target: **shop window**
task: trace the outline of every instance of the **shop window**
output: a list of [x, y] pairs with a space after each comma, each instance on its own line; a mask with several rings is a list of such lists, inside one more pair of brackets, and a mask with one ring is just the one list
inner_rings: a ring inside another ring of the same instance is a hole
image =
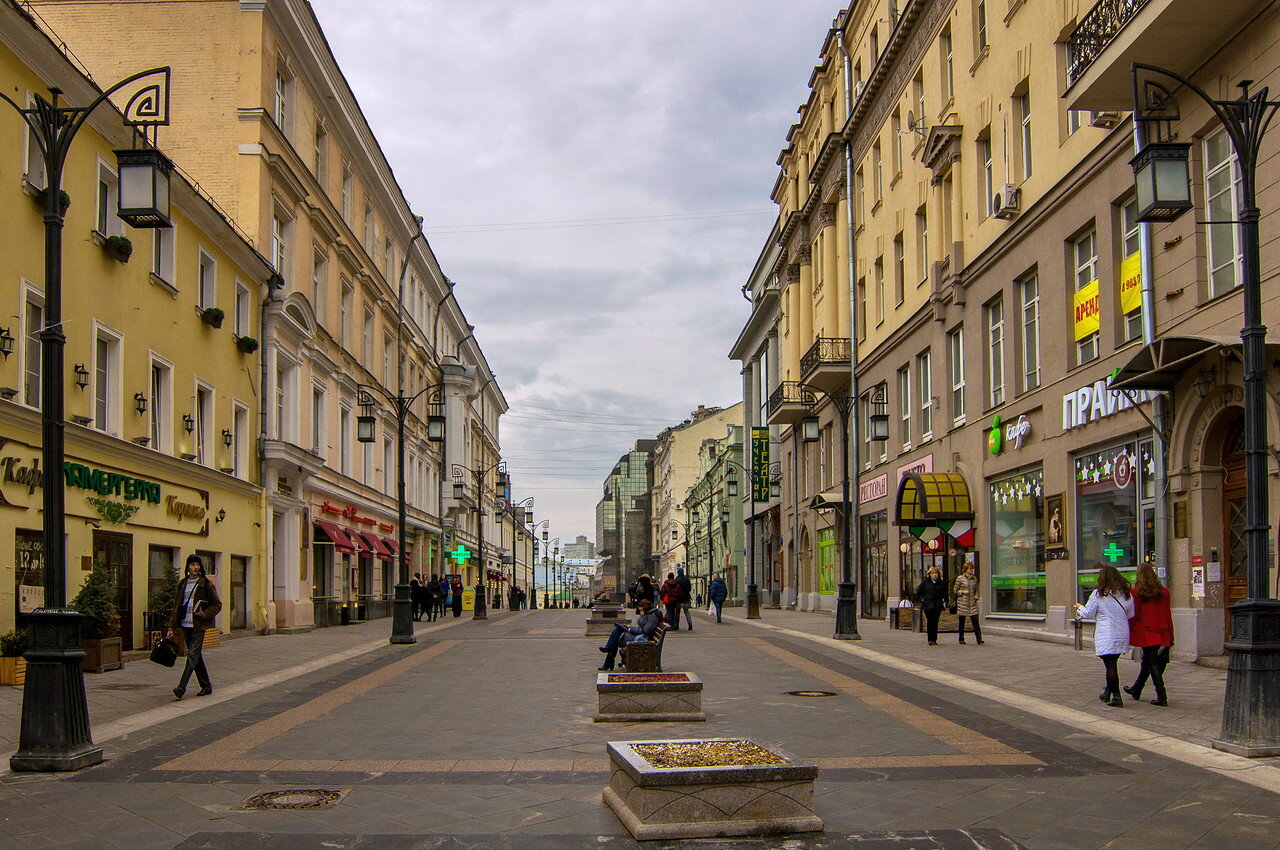
[[[996, 613], [1009, 614], [1044, 615], [1047, 611], [1045, 569], [1043, 471], [1036, 469], [991, 482], [989, 488], [990, 500], [991, 564], [990, 568], [991, 610]], [[1061, 498], [1056, 502], [1061, 508]]]
[[155, 611], [149, 602], [176, 581], [179, 575], [176, 560], [177, 552], [173, 547], [150, 545], [148, 552], [148, 609], [163, 616], [166, 623], [170, 615], [170, 611]]
[[835, 533], [833, 528], [819, 529], [818, 536], [817, 558], [818, 576], [818, 593], [826, 595], [834, 595], [836, 591], [836, 573], [835, 562], [836, 554]]
[[1075, 460], [1077, 599], [1083, 604], [1096, 586], [1097, 576], [1103, 564], [1113, 565], [1131, 581], [1135, 578], [1137, 564], [1150, 560], [1154, 552], [1154, 522], [1147, 523], [1147, 513], [1154, 517], [1154, 453], [1150, 440], [1140, 444], [1126, 443], [1078, 456]]
[[862, 517], [861, 523], [862, 529], [862, 560], [860, 581], [861, 615], [865, 618], [883, 620], [886, 614], [888, 558], [888, 520], [886, 511], [879, 511]]

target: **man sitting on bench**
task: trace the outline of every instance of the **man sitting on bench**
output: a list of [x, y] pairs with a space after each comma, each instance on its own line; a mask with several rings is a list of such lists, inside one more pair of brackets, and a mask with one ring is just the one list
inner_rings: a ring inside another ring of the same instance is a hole
[[605, 662], [598, 669], [602, 671], [613, 670], [617, 653], [619, 648], [642, 636], [646, 640], [653, 640], [658, 627], [662, 621], [662, 616], [653, 610], [653, 601], [642, 597], [637, 604], [638, 616], [629, 628], [616, 623], [612, 632], [604, 646], [599, 647], [600, 651], [606, 654]]

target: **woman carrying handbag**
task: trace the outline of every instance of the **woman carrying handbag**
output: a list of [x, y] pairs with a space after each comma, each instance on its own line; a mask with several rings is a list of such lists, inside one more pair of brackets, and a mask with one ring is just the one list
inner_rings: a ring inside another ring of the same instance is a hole
[[206, 576], [201, 558], [193, 553], [186, 560], [186, 575], [179, 583], [176, 589], [174, 605], [166, 638], [172, 639], [176, 628], [181, 628], [185, 640], [187, 659], [179, 684], [172, 690], [177, 699], [182, 699], [193, 671], [200, 686], [199, 697], [212, 694], [212, 685], [203, 657], [202, 649], [206, 631], [214, 626], [214, 620], [222, 607], [215, 584]]
[[1119, 655], [1127, 651], [1129, 646], [1129, 620], [1134, 614], [1134, 604], [1130, 595], [1130, 584], [1113, 565], [1100, 565], [1096, 588], [1085, 605], [1075, 604], [1078, 618], [1095, 619], [1095, 654], [1103, 661], [1107, 686], [1098, 698], [1111, 707], [1123, 707], [1123, 702], [1120, 693], [1117, 663]]

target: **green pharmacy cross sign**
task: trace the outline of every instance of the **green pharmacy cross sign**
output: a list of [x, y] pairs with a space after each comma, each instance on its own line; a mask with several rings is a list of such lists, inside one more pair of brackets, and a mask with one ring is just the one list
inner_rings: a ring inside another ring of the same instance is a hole
[[459, 565], [465, 564], [470, 558], [472, 554], [471, 550], [460, 543], [457, 546], [449, 555]]
[[1125, 550], [1119, 547], [1112, 541], [1102, 550], [1102, 554], [1108, 557], [1109, 561], [1114, 564], [1125, 554]]

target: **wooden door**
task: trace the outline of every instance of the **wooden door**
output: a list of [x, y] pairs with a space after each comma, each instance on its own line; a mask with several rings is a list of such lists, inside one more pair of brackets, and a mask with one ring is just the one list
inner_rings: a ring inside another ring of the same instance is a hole
[[104, 563], [113, 576], [116, 585], [117, 603], [119, 614], [119, 634], [122, 640], [122, 651], [131, 651], [134, 647], [133, 634], [133, 601], [132, 535], [100, 531], [95, 531], [93, 537], [94, 563]]
[[1243, 417], [1239, 417], [1228, 429], [1224, 447], [1224, 465], [1225, 469], [1222, 510], [1224, 551], [1221, 556], [1223, 561], [1224, 599], [1224, 615], [1226, 619], [1226, 635], [1230, 635], [1230, 616], [1226, 609], [1247, 597], [1246, 547], [1244, 533], [1246, 522], [1243, 429]]

